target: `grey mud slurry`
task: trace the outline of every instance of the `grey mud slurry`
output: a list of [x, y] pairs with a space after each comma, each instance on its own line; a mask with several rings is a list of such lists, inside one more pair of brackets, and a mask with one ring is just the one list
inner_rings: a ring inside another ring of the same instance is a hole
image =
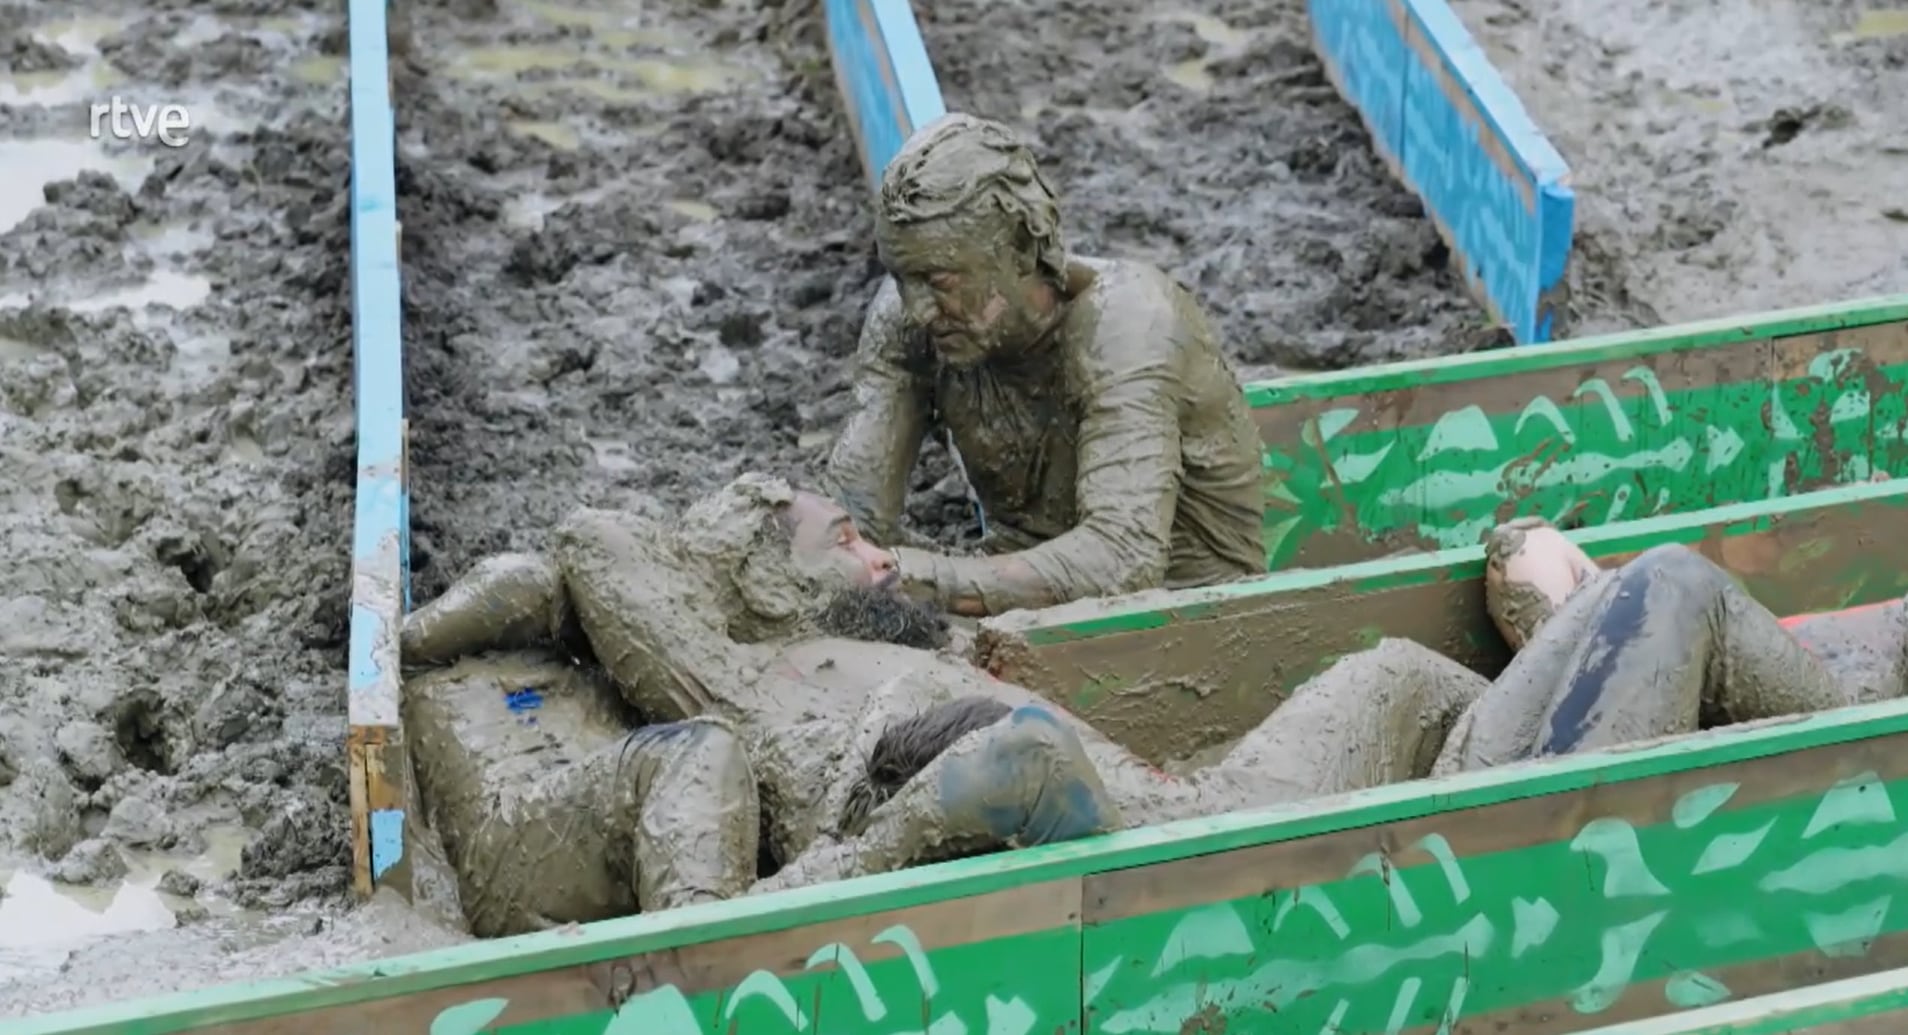
[[[338, 952], [301, 948], [319, 918], [270, 912], [344, 891], [347, 862], [343, 699], [352, 449], [342, 14], [333, 4], [259, 0], [182, 4], [105, 0], [90, 4], [0, 4], [0, 384], [0, 1004], [0, 1016], [402, 950], [370, 929], [376, 910], [337, 923]], [[192, 119], [187, 146], [88, 139], [88, 107], [118, 95], [134, 104], [183, 104]]]
[[1571, 282], [1578, 334], [1834, 301], [1908, 290], [1908, 214], [1900, 184], [1908, 181], [1908, 11], [1896, 0], [1725, 0], [1715, 3], [1590, 0], [1455, 0], [1454, 6], [1571, 166], [1580, 202]]
[[[15, 1014], [396, 954], [452, 938], [384, 903], [341, 913], [346, 857], [343, 696], [352, 454], [343, 8], [279, 0], [93, 0], [85, 4], [0, 4], [0, 159], [12, 189], [0, 204], [0, 832], [0, 1013]], [[399, 6], [394, 35], [417, 600], [427, 600], [486, 553], [539, 547], [575, 504], [671, 512], [743, 469], [812, 476], [848, 407], [847, 359], [877, 280], [866, 183], [840, 117], [815, 5], [423, 0]], [[1063, 194], [1073, 248], [1152, 259], [1184, 278], [1212, 310], [1248, 377], [1276, 365], [1328, 367], [1473, 347], [1487, 340], [1416, 201], [1387, 179], [1308, 51], [1297, 0], [1262, 11], [1243, 2], [1154, 23], [1129, 2], [1041, 20], [968, 2], [919, 6], [952, 103], [1028, 125]], [[131, 903], [113, 938], [49, 947], [23, 936], [50, 923], [31, 904], [72, 900], [41, 876], [64, 876]], [[194, 122], [186, 148], [88, 141], [87, 106], [118, 93], [139, 104], [184, 103]], [[930, 531], [959, 523], [965, 513], [945, 455], [927, 456], [909, 514]], [[1000, 82], [1039, 84], [1046, 96], [1004, 94]]]
[[541, 549], [558, 520], [575, 505], [675, 512], [743, 469], [799, 476], [817, 468], [847, 405], [847, 363], [875, 277], [868, 192], [851, 142], [839, 123], [818, 13], [805, 4], [608, 4], [457, 2], [408, 4], [414, 48], [399, 76], [399, 213], [402, 220], [407, 378], [411, 414], [415, 594], [424, 602], [487, 553]]
[[1005, 121], [1027, 133], [1061, 202], [1066, 244], [1078, 254], [1146, 260], [1183, 280], [1205, 306], [1243, 378], [1456, 353], [1509, 342], [1488, 329], [1417, 198], [1388, 175], [1356, 115], [1327, 81], [1311, 48], [1302, 0], [1219, 0], [1189, 5], [1133, 0], [1057, 5], [991, 0], [943, 0], [915, 6], [949, 108]]

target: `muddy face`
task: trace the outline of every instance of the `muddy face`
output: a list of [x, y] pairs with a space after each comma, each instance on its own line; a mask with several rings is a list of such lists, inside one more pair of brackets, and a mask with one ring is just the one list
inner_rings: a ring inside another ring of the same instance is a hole
[[1001, 218], [962, 216], [898, 226], [882, 221], [879, 231], [881, 256], [900, 292], [904, 322], [910, 330], [924, 335], [942, 360], [956, 367], [972, 367], [994, 354], [1023, 343], [1037, 334], [1052, 306], [1050, 290], [1036, 272], [1035, 254], [1014, 235]]
[[926, 336], [941, 359], [956, 367], [972, 367], [994, 354], [1033, 343], [1053, 324], [1068, 263], [1060, 238], [1057, 199], [1040, 174], [1030, 149], [1018, 135], [1002, 124], [957, 113], [932, 122], [912, 135], [884, 173], [877, 215], [876, 235], [882, 260], [899, 287], [906, 329]]
[[899, 580], [893, 555], [862, 538], [849, 515], [835, 503], [813, 493], [799, 491], [779, 515], [788, 537], [788, 553], [795, 568], [827, 589], [840, 590], [893, 587]]

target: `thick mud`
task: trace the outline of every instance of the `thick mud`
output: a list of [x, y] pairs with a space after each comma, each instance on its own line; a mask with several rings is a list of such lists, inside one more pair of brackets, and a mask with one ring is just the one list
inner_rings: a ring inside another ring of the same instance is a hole
[[1908, 211], [1900, 185], [1908, 180], [1908, 12], [1898, 0], [1728, 0], [1718, 3], [1582, 0], [1454, 0], [1458, 11], [1571, 165], [1578, 190], [1578, 242], [1571, 279], [1579, 333], [1838, 301], [1908, 289]]
[[1027, 131], [1061, 200], [1067, 244], [1078, 252], [1148, 260], [1181, 278], [1214, 316], [1222, 343], [1247, 378], [1465, 352], [1509, 341], [1487, 327], [1417, 198], [1392, 179], [1372, 150], [1358, 117], [1328, 82], [1311, 48], [1301, 0], [1221, 0], [1178, 8], [1135, 0], [1061, 5], [949, 0], [915, 6], [949, 108], [1000, 119]]
[[817, 14], [792, 4], [788, 23], [774, 5], [632, 4], [627, 15], [541, 3], [412, 5], [414, 51], [398, 95], [408, 391], [412, 416], [413, 549], [417, 599], [427, 600], [480, 557], [503, 549], [541, 549], [555, 521], [577, 504], [672, 511], [747, 468], [800, 477], [816, 468], [847, 405], [847, 363], [875, 277], [865, 183], [838, 117]]
[[[342, 14], [334, 5], [274, 0], [142, 4], [104, 0], [77, 17], [69, 4], [0, 5], [0, 161], [8, 182], [0, 207], [0, 552], [0, 871], [9, 889], [0, 930], [0, 1010], [121, 994], [102, 973], [71, 969], [76, 933], [21, 902], [40, 874], [107, 889], [129, 879], [150, 896], [166, 873], [166, 914], [133, 927], [209, 922], [242, 906], [262, 910], [343, 891], [347, 870], [343, 694], [352, 449]], [[89, 138], [89, 106], [119, 97], [135, 105], [182, 104], [190, 121], [183, 144]]]
[[[283, 0], [100, 0], [77, 22], [46, 5], [0, 7], [0, 162], [35, 189], [0, 198], [0, 450], [10, 474], [0, 492], [0, 818], [5, 866], [107, 887], [126, 879], [167, 907], [141, 937], [0, 957], [0, 1012], [68, 1005], [399, 952], [455, 937], [370, 910], [332, 918], [346, 864], [342, 694], [352, 456], [342, 9]], [[576, 504], [670, 512], [746, 468], [805, 479], [817, 471], [848, 404], [846, 362], [876, 282], [865, 181], [838, 110], [815, 5], [426, 0], [398, 7], [396, 84], [417, 600], [428, 600], [484, 554], [543, 548], [559, 516]], [[1157, 261], [1199, 293], [1246, 376], [1468, 350], [1502, 340], [1485, 330], [1415, 199], [1390, 181], [1309, 52], [1298, 0], [1161, 16], [1128, 2], [1035, 15], [963, 2], [918, 6], [952, 106], [1006, 118], [1031, 131], [1062, 195], [1072, 248]], [[183, 102], [195, 118], [186, 148], [87, 141], [87, 105], [118, 93], [138, 103]], [[967, 514], [946, 456], [930, 453], [916, 477], [911, 518], [954, 535]], [[162, 975], [135, 962], [162, 953], [177, 964]]]

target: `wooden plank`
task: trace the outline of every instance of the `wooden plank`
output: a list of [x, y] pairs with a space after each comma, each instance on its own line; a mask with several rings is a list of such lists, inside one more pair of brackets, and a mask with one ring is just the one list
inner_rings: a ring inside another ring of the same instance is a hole
[[[986, 1030], [989, 1014], [958, 1007], [951, 1011], [931, 1002], [942, 981], [992, 988], [1001, 1009], [1014, 1002], [1045, 1020], [1077, 1011], [1077, 955], [1081, 882], [1067, 879], [904, 909], [485, 981], [404, 997], [351, 1003], [290, 1015], [235, 1021], [193, 1029], [200, 1035], [360, 1035], [367, 1032], [433, 1032], [442, 1018], [482, 1012], [482, 1031], [548, 1031], [561, 1019], [587, 1018], [594, 1033], [614, 1014], [629, 1032], [680, 1035], [748, 1030], [780, 1022], [797, 1031], [826, 1016], [828, 1031], [851, 1035], [868, 1027], [885, 1031], [897, 1018], [913, 1017], [925, 1028], [951, 1017], [977, 1032]], [[1001, 971], [1000, 962], [1036, 965], [1055, 982], [1045, 990], [1022, 988], [1021, 974]]]
[[1585, 1035], [1806, 1035], [1899, 1035], [1908, 1029], [1908, 969], [1898, 969], [1765, 995], [1678, 1014], [1598, 1028]]
[[[1484, 611], [1482, 550], [1477, 548], [1380, 561], [1322, 572], [1285, 572], [1250, 582], [1186, 591], [1137, 595], [1126, 602], [1089, 602], [986, 620], [977, 643], [978, 656], [991, 673], [1034, 690], [1075, 713], [1118, 742], [1159, 763], [1241, 736], [1262, 721], [1291, 691], [1341, 657], [1392, 636], [1414, 640], [1489, 675], [1500, 671], [1509, 654]], [[1908, 480], [1797, 496], [1767, 508], [1747, 505], [1601, 528], [1572, 534], [1590, 554], [1606, 564], [1621, 563], [1642, 549], [1665, 542], [1684, 542], [1735, 575], [1751, 594], [1780, 615], [1836, 609], [1895, 598], [1908, 592], [1908, 537], [1890, 534], [1908, 515]]]
[[[1090, 1012], [1088, 1031], [1172, 1030], [1197, 1018], [1211, 1030], [1249, 1030], [1275, 1014], [1282, 1031], [1557, 1034], [1680, 1009], [1699, 996], [1754, 995], [1813, 980], [1908, 964], [1908, 897], [1894, 910], [1891, 897], [1908, 891], [1908, 867], [1888, 860], [1908, 845], [1895, 818], [1908, 804], [1908, 737], [1892, 737], [1465, 810], [1086, 877], [1083, 967], [1089, 973], [1115, 968]], [[1117, 968], [1134, 957], [1160, 962], [1143, 970]], [[1195, 942], [1202, 948], [1176, 959], [1174, 946]]]
[[1446, 241], [1476, 298], [1521, 344], [1548, 341], [1562, 331], [1557, 325], [1571, 238], [1574, 202], [1566, 166], [1444, 0], [1385, 0], [1352, 4], [1315, 0], [1307, 5], [1313, 45], [1330, 80], [1360, 114], [1376, 151], [1398, 178], [1422, 197], [1427, 214]]
[[399, 716], [400, 683], [397, 642], [408, 582], [405, 434], [395, 167], [395, 128], [387, 72], [386, 4], [381, 0], [351, 0], [348, 10], [350, 64], [352, 291], [357, 458], [349, 643], [347, 759], [353, 845], [352, 888], [363, 896], [385, 885], [408, 897], [412, 891], [403, 830], [410, 805], [403, 732]]
[[[1350, 563], [1409, 550], [1473, 546], [1497, 521], [1532, 513], [1576, 528], [1775, 498], [1866, 480], [1876, 471], [1908, 475], [1908, 323], [1899, 321], [1780, 334], [1792, 325], [1778, 320], [1760, 338], [1726, 338], [1673, 351], [1558, 345], [1572, 362], [1470, 364], [1474, 376], [1427, 381], [1415, 367], [1342, 382], [1345, 391], [1283, 391], [1253, 412], [1266, 445], [1269, 486], [1265, 513], [1268, 566], [1274, 570]], [[1863, 309], [1870, 315], [1896, 315], [1895, 307]]]
[[825, 4], [828, 44], [836, 82], [871, 187], [878, 188], [882, 171], [915, 129], [945, 114], [943, 99], [908, 0], [828, 0]]
[[[368, 963], [289, 979], [220, 988], [22, 1020], [10, 1035], [175, 1035], [247, 1020], [309, 1016], [340, 1006], [400, 1001], [464, 988], [464, 1006], [495, 999], [496, 983], [701, 945], [720, 955], [758, 935], [806, 927], [825, 937], [838, 921], [944, 903], [968, 903], [980, 896], [1040, 886], [1006, 914], [1038, 909], [1050, 897], [1070, 917], [1081, 907], [1066, 884], [1084, 877], [1260, 846], [1404, 824], [1445, 813], [1588, 791], [1615, 795], [1623, 784], [1689, 780], [1691, 771], [1838, 747], [1857, 753], [1865, 741], [1908, 737], [1908, 703], [1893, 702], [1712, 735], [1364, 791], [1329, 801], [1203, 818], [1081, 842], [989, 856], [835, 884]], [[1052, 938], [1026, 934], [930, 951], [940, 990], [932, 1002], [969, 1018], [1007, 1009], [1022, 994], [1058, 990], [1081, 1001], [1041, 998], [1036, 1020], [1054, 1019], [1053, 1031], [1079, 1031], [1073, 1011], [1118, 974], [1081, 970], [1078, 930], [1065, 926]], [[1512, 872], [1550, 879], [1545, 892], [1564, 895], [1589, 886], [1581, 868], [1539, 859]], [[600, 1035], [608, 1017], [601, 1010], [505, 1031], [543, 1035]], [[1811, 835], [1803, 828], [1807, 849], [1857, 847], [1851, 837]], [[1841, 856], [1868, 865], [1905, 855], [1871, 852]], [[1161, 958], [1138, 955], [1129, 965], [1149, 973]], [[891, 1013], [892, 1027], [867, 1030], [867, 1035], [891, 1035], [902, 1023]], [[1016, 975], [1023, 987], [1008, 994], [1000, 975]], [[1714, 809], [1726, 818], [1749, 816], [1752, 808]], [[940, 951], [974, 955], [943, 967]], [[552, 977], [538, 986], [554, 996], [563, 990]], [[1881, 828], [1843, 823], [1854, 834]], [[1683, 817], [1693, 822], [1703, 817], [1686, 805]], [[571, 984], [568, 995], [587, 996], [589, 990]], [[1551, 853], [1572, 850], [1552, 842]]]

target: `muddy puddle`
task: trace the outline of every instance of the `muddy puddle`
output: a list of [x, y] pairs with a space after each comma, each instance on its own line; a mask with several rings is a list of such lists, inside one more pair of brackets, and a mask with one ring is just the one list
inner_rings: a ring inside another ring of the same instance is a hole
[[1581, 329], [1592, 331], [1829, 302], [1908, 289], [1908, 215], [1900, 188], [1908, 174], [1908, 5], [1886, 0], [1730, 0], [1707, 4], [1568, 0], [1540, 5], [1514, 0], [1455, 0], [1455, 6], [1571, 165], [1579, 189], [1578, 246], [1572, 280]]

